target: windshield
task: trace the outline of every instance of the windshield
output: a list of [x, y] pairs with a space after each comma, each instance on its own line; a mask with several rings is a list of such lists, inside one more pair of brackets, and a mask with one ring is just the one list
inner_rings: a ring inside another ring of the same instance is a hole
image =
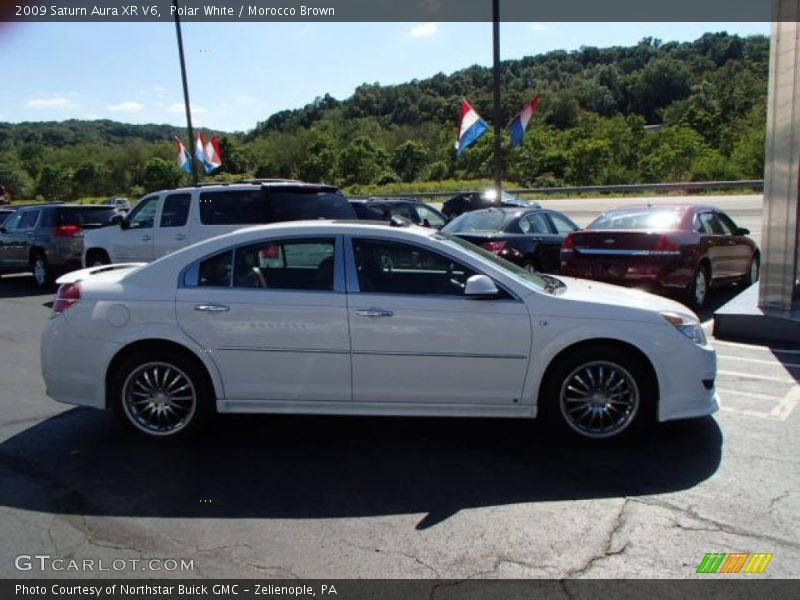
[[502, 230], [508, 216], [503, 211], [491, 210], [479, 211], [465, 213], [453, 221], [444, 228], [445, 232], [456, 233], [468, 231], [479, 232], [494, 232]]
[[600, 216], [586, 229], [630, 229], [653, 230], [663, 230], [676, 229], [684, 212], [673, 209], [664, 210], [638, 209], [629, 210], [613, 211]]
[[537, 274], [529, 272], [514, 264], [489, 252], [478, 246], [459, 238], [440, 231], [432, 236], [435, 239], [439, 240], [448, 245], [456, 246], [484, 260], [501, 269], [507, 274], [513, 277], [522, 283], [541, 291], [547, 291], [550, 287], [547, 281]]

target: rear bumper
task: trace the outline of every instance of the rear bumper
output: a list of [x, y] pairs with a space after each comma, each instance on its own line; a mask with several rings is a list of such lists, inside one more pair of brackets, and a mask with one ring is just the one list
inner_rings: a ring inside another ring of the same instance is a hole
[[560, 269], [562, 275], [605, 282], [606, 283], [631, 287], [643, 287], [667, 290], [682, 290], [687, 288], [692, 281], [694, 274], [694, 266], [680, 259], [629, 258], [623, 259], [598, 256], [588, 257], [573, 256], [566, 258], [562, 255]]

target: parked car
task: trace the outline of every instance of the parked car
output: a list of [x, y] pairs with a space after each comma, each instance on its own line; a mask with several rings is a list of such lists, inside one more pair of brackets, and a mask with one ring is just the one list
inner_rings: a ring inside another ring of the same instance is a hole
[[197, 430], [216, 413], [298, 413], [423, 416], [546, 417], [557, 427], [587, 439], [614, 438], [648, 423], [708, 415], [719, 408], [715, 391], [716, 357], [695, 315], [677, 302], [633, 290], [586, 281], [533, 274], [455, 236], [420, 227], [321, 220], [246, 228], [187, 247], [148, 265], [118, 265], [90, 268], [64, 275], [42, 340], [41, 363], [48, 396], [58, 401], [116, 411], [131, 428], [154, 438], [169, 438]]
[[127, 198], [121, 197], [117, 197], [113, 198], [110, 198], [102, 202], [103, 205], [108, 206], [112, 206], [120, 213], [125, 213], [130, 210], [130, 205]]
[[11, 213], [0, 228], [0, 274], [23, 272], [32, 272], [37, 286], [44, 287], [50, 284], [57, 274], [81, 268], [84, 235], [87, 231], [104, 226], [114, 212], [113, 207], [89, 205], [41, 204], [23, 207]]
[[232, 184], [215, 184], [164, 190], [147, 195], [125, 216], [118, 216], [116, 225], [92, 232], [86, 236], [83, 266], [100, 265], [121, 262], [149, 262], [190, 244], [246, 226], [283, 221], [327, 218], [344, 219], [356, 219], [355, 214], [344, 196], [335, 187], [277, 180]]
[[0, 209], [0, 227], [2, 227], [3, 223], [15, 212], [14, 210], [6, 209]]
[[494, 206], [529, 208], [543, 208], [538, 202], [522, 200], [505, 191], [501, 191], [501, 198], [499, 203], [497, 202], [495, 189], [489, 189], [481, 192], [470, 192], [457, 195], [444, 202], [442, 206], [442, 213], [450, 220], [455, 218], [466, 212], [487, 208]]
[[566, 216], [559, 212], [545, 209], [508, 207], [497, 208], [493, 207], [463, 214], [447, 224], [444, 228], [444, 232], [460, 237], [520, 266], [530, 272], [559, 273], [560, 247], [567, 234], [578, 229], [577, 225]]
[[736, 225], [730, 217], [716, 207], [685, 204], [621, 208], [606, 212], [584, 229], [567, 236], [561, 251], [561, 274], [631, 286], [641, 286], [660, 293], [680, 292], [693, 307], [700, 309], [705, 305], [709, 288], [736, 282], [749, 285], [758, 279], [760, 255], [757, 245], [748, 237], [749, 231]]
[[420, 201], [409, 198], [350, 198], [349, 201], [359, 219], [365, 220], [390, 221], [393, 216], [400, 216], [415, 224], [436, 229], [441, 229], [447, 221], [446, 217], [436, 209]]

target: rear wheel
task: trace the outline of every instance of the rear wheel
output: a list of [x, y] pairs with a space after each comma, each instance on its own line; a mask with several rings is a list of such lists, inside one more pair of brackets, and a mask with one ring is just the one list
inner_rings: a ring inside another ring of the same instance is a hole
[[692, 307], [699, 310], [705, 307], [710, 285], [710, 277], [708, 268], [705, 264], [701, 264], [696, 270], [688, 291], [688, 299]]
[[534, 260], [526, 259], [521, 265], [524, 270], [530, 273], [536, 273], [540, 270]]
[[51, 284], [52, 280], [50, 271], [45, 256], [40, 252], [33, 255], [31, 261], [31, 268], [36, 285], [40, 288], [44, 288]]
[[168, 438], [185, 437], [198, 432], [206, 424], [213, 413], [213, 388], [204, 370], [194, 359], [172, 352], [150, 352], [147, 357], [131, 356], [120, 365], [112, 379], [111, 396], [115, 411], [124, 423], [138, 432], [154, 438]]
[[544, 388], [544, 417], [564, 432], [588, 440], [602, 440], [616, 438], [630, 434], [653, 420], [656, 394], [652, 378], [638, 357], [627, 351], [617, 348], [605, 348], [599, 345], [579, 349], [563, 358], [550, 374]]

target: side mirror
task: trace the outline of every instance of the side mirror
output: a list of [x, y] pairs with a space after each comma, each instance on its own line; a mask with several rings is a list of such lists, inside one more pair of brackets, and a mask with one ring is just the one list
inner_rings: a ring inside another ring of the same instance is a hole
[[129, 229], [130, 225], [126, 218], [124, 216], [120, 215], [119, 226], [122, 230], [126, 230]]
[[431, 225], [428, 219], [426, 217], [424, 220], [423, 218], [422, 224], [424, 227], [429, 228], [431, 227]]
[[750, 230], [746, 228], [739, 227], [736, 231], [736, 235], [748, 235], [750, 234]]
[[464, 294], [467, 297], [477, 299], [492, 299], [498, 297], [499, 291], [492, 279], [485, 275], [473, 275], [466, 282]]

